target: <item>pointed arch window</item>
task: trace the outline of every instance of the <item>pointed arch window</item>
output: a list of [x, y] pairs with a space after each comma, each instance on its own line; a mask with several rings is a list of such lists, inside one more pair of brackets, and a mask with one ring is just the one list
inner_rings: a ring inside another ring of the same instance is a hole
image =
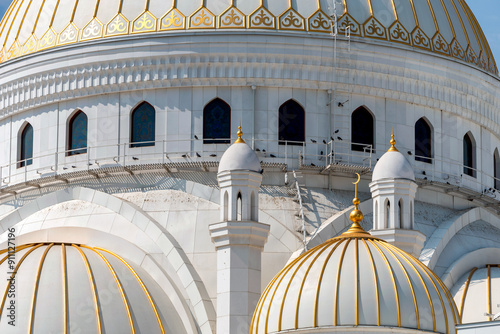
[[301, 105], [299, 105], [295, 100], [288, 100], [279, 107], [279, 144], [284, 145], [286, 141], [288, 145], [302, 145], [305, 140], [305, 112]]
[[130, 147], [137, 147], [154, 146], [155, 136], [155, 110], [153, 106], [146, 102], [142, 102], [132, 111], [131, 116], [131, 142]]
[[372, 114], [364, 107], [359, 107], [352, 113], [351, 118], [351, 149], [354, 151], [359, 151], [363, 152], [368, 150], [371, 146], [372, 150], [374, 147], [374, 118]]
[[33, 150], [33, 128], [28, 122], [24, 127], [21, 133], [20, 137], [20, 141], [19, 160], [18, 167], [23, 167], [32, 164]]
[[463, 156], [464, 174], [474, 177], [477, 175], [475, 170], [476, 166], [475, 147], [475, 140], [470, 132], [464, 135], [463, 142]]
[[415, 160], [427, 163], [432, 163], [432, 130], [430, 125], [424, 118], [420, 118], [415, 125]]
[[87, 139], [88, 119], [86, 113], [79, 111], [73, 115], [69, 122], [68, 147], [68, 155], [72, 155], [83, 154], [87, 152]]
[[211, 144], [230, 143], [231, 131], [231, 109], [229, 105], [220, 98], [216, 98], [205, 106], [203, 112], [203, 130], [204, 144]]
[[497, 147], [494, 152], [494, 188], [498, 190], [500, 190], [500, 155]]

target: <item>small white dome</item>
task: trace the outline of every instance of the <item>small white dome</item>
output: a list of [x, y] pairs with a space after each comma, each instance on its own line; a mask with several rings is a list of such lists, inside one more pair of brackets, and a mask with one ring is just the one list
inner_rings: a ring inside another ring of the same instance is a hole
[[235, 143], [228, 148], [223, 155], [220, 161], [219, 166], [218, 172], [233, 170], [247, 170], [255, 172], [261, 172], [261, 166], [258, 158], [255, 152], [244, 142]]
[[388, 151], [383, 155], [375, 165], [372, 177], [372, 181], [376, 181], [384, 179], [407, 179], [415, 181], [415, 177], [413, 169], [411, 165], [404, 155], [398, 151]]

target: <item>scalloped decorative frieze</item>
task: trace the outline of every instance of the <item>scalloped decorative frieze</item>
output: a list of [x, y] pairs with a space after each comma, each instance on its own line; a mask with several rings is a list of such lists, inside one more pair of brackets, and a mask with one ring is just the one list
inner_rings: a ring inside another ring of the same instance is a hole
[[246, 28], [246, 17], [240, 10], [233, 6], [231, 6], [219, 16], [219, 28], [223, 28], [242, 29]]
[[201, 8], [191, 15], [189, 19], [189, 28], [194, 29], [206, 29], [215, 28], [215, 24], [216, 20], [215, 15], [205, 7], [201, 7]]
[[399, 21], [395, 21], [389, 28], [389, 40], [400, 43], [411, 45], [410, 40], [410, 36], [408, 32], [404, 27]]
[[413, 46], [428, 50], [432, 50], [431, 42], [430, 40], [420, 27], [417, 27], [412, 31], [411, 36]]
[[35, 35], [33, 34], [32, 34], [25, 43], [22, 48], [22, 55], [30, 54], [31, 53], [35, 52], [37, 47], [38, 41]]
[[73, 43], [76, 43], [78, 40], [79, 30], [74, 23], [72, 23], [72, 22], [68, 24], [58, 36], [57, 45], [65, 45]]
[[44, 50], [55, 46], [56, 45], [57, 35], [53, 28], [49, 28], [44, 34], [40, 40], [38, 46], [37, 50]]
[[351, 16], [347, 13], [346, 13], [338, 19], [338, 29], [339, 33], [345, 34], [349, 27], [350, 35], [358, 36], [361, 36], [361, 31], [360, 24]]
[[105, 31], [104, 37], [109, 37], [113, 36], [124, 35], [128, 33], [129, 29], [129, 21], [120, 13], [119, 13], [112, 19], [109, 22], [106, 26]]
[[378, 39], [382, 39], [387, 40], [387, 35], [385, 27], [375, 18], [372, 15], [363, 25], [363, 31], [365, 36]]
[[132, 32], [130, 32], [134, 34], [137, 33], [143, 33], [152, 32], [156, 31], [157, 18], [151, 13], [149, 11], [145, 11], [134, 20], [132, 24]]
[[169, 11], [160, 19], [159, 30], [160, 31], [176, 30], [185, 29], [186, 18], [178, 9], [174, 8], [173, 8]]
[[276, 24], [275, 17], [268, 9], [261, 5], [260, 7], [256, 9], [253, 13], [250, 14], [249, 19], [249, 28], [258, 29], [276, 29]]
[[83, 41], [91, 40], [102, 37], [103, 31], [103, 25], [98, 18], [94, 18], [82, 29], [81, 33], [80, 40]]
[[465, 61], [466, 59], [466, 55], [464, 50], [458, 41], [454, 38], [450, 46], [451, 48], [451, 55], [454, 57]]
[[305, 30], [305, 21], [303, 17], [296, 11], [292, 8], [290, 8], [280, 15], [278, 20], [279, 22], [279, 28], [285, 30]]
[[438, 32], [437, 32], [432, 39], [432, 42], [433, 50], [441, 54], [449, 56], [450, 54], [450, 47], [448, 43], [444, 37]]
[[319, 8], [316, 12], [311, 15], [308, 19], [308, 29], [309, 31], [326, 33], [331, 33], [332, 31], [332, 24], [331, 20], [326, 13], [325, 13], [320, 9]]

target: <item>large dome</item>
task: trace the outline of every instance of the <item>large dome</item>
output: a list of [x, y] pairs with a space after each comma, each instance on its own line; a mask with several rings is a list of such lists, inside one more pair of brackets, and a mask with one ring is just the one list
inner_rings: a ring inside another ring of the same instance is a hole
[[455, 324], [459, 322], [457, 310], [450, 293], [438, 277], [422, 263], [407, 253], [384, 241], [373, 237], [359, 227], [351, 229], [339, 237], [333, 238], [303, 254], [282, 270], [271, 282], [263, 293], [255, 312], [250, 333], [254, 334], [302, 331], [309, 333], [342, 332], [346, 327], [359, 326], [359, 332], [369, 332], [365, 326], [376, 326], [395, 327], [441, 333], [455, 333]]
[[8, 280], [0, 279], [0, 289], [2, 296], [0, 332], [7, 333], [12, 331], [12, 327], [8, 324], [10, 311], [6, 308], [14, 301], [16, 326], [18, 332], [52, 333], [73, 332], [100, 333], [186, 333], [183, 325], [173, 306], [165, 294], [149, 275], [139, 268], [134, 268], [121, 257], [104, 249], [71, 244], [57, 244], [43, 243], [39, 244], [18, 245], [15, 253], [11, 254], [5, 250], [1, 251], [0, 270], [4, 274], [13, 272], [15, 267], [16, 277], [8, 287]]
[[[55, 47], [101, 39], [148, 33], [167, 33], [183, 31], [197, 32], [219, 30], [257, 30], [329, 36], [331, 32], [331, 22], [328, 17], [333, 14], [332, 1], [324, 0], [317, 1], [303, 0], [294, 1], [284, 0], [273, 0], [263, 4], [260, 0], [237, 1], [221, 0], [194, 1], [126, 0], [78, 1], [70, 0], [15, 0], [7, 11], [0, 27], [0, 63], [21, 56]], [[349, 26], [351, 36], [379, 43], [385, 42], [415, 50], [423, 50], [461, 60], [492, 73], [499, 74], [487, 41], [475, 17], [464, 1], [439, 0], [425, 1], [400, 1], [396, 7], [392, 1], [346, 0], [337, 8], [340, 32], [344, 33]]]

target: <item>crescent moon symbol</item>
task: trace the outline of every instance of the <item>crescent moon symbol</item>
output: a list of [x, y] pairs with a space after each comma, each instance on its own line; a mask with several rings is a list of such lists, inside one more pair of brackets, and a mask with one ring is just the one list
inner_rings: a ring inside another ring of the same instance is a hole
[[355, 173], [358, 177], [357, 181], [355, 182], [352, 183], [354, 184], [358, 184], [360, 181], [360, 174], [359, 173]]

